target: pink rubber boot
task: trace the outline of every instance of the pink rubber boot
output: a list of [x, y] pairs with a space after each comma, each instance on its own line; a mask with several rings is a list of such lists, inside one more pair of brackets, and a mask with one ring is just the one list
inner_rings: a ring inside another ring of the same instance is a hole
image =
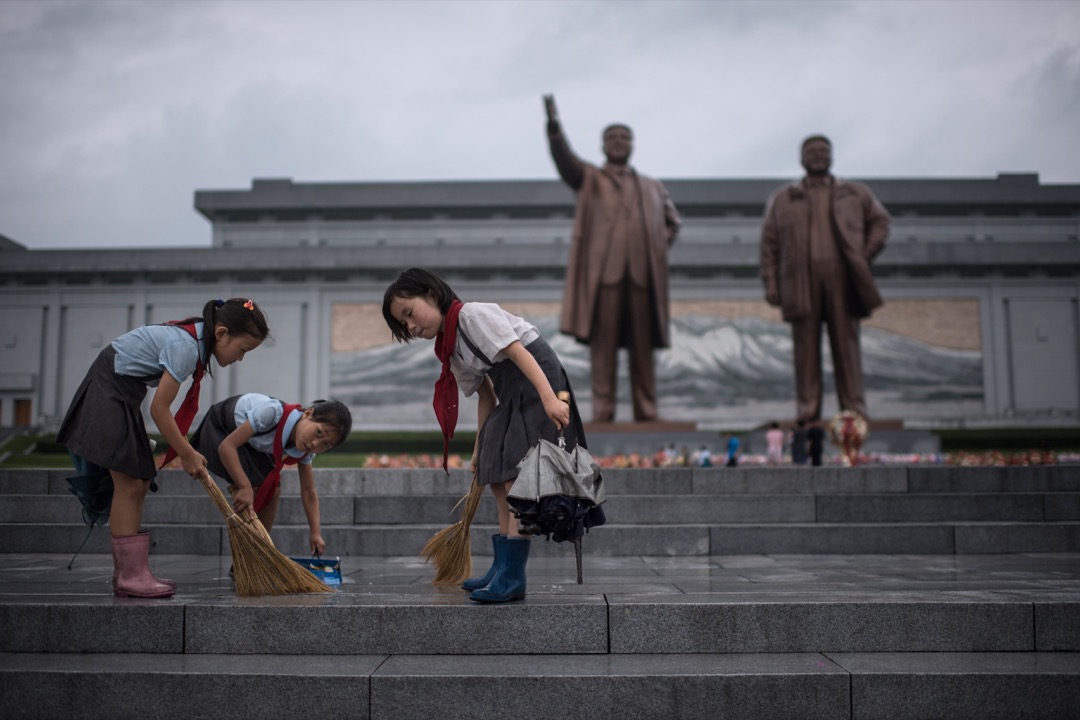
[[[155, 581], [161, 584], [169, 586], [175, 590], [177, 584], [174, 580], [165, 578], [160, 578], [156, 576], [153, 576]], [[114, 589], [116, 588], [118, 572], [114, 562], [114, 571], [112, 577], [112, 585]], [[149, 531], [139, 529], [139, 534], [145, 534], [149, 536]], [[149, 539], [148, 544], [149, 546]]]
[[115, 596], [122, 597], [159, 598], [171, 597], [176, 592], [174, 588], [156, 581], [150, 572], [148, 565], [149, 533], [137, 533], [132, 535], [111, 538], [114, 566], [116, 570]]

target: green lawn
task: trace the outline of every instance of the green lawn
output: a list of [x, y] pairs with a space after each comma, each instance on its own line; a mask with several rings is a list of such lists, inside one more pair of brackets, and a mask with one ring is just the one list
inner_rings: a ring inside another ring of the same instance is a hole
[[[349, 468], [362, 467], [371, 453], [386, 454], [391, 456], [428, 454], [433, 456], [441, 453], [443, 441], [439, 432], [384, 432], [362, 433], [353, 432], [343, 444], [319, 456], [316, 462], [317, 468]], [[53, 435], [15, 437], [0, 448], [0, 456], [6, 456], [0, 464], [0, 468], [71, 468], [71, 462], [65, 448], [56, 443]], [[476, 432], [456, 433], [450, 448], [450, 453], [471, 457]], [[155, 436], [159, 451], [165, 446], [160, 436]]]

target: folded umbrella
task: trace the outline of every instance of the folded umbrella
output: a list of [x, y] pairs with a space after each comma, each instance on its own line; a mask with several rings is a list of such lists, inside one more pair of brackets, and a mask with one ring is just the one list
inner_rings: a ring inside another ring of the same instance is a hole
[[581, 537], [592, 527], [603, 525], [606, 521], [604, 511], [600, 506], [606, 498], [604, 485], [599, 466], [585, 448], [577, 446], [570, 450], [566, 450], [564, 438], [560, 436], [557, 444], [541, 439], [529, 451], [519, 465], [519, 474], [507, 496], [510, 508], [518, 518], [522, 532], [535, 535], [541, 534], [557, 542], [574, 541], [579, 585], [582, 581], [581, 568]]
[[82, 505], [82, 518], [89, 530], [67, 566], [70, 571], [75, 559], [85, 545], [95, 526], [103, 526], [108, 522], [113, 494], [113, 482], [109, 472], [86, 462], [87, 467], [76, 468], [88, 473], [66, 479], [70, 490], [79, 500]]

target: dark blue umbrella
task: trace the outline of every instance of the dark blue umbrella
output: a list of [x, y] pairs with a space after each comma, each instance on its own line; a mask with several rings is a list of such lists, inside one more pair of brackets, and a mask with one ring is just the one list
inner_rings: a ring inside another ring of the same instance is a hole
[[95, 526], [103, 526], [108, 521], [114, 489], [111, 476], [107, 470], [76, 456], [72, 455], [76, 471], [82, 474], [66, 479], [70, 490], [79, 500], [82, 505], [82, 520], [90, 529], [69, 563], [68, 568], [70, 570], [75, 559], [89, 538]]
[[96, 525], [102, 526], [108, 522], [113, 494], [113, 480], [107, 471], [103, 473], [82, 475], [66, 478], [70, 490], [79, 500], [82, 505], [82, 518], [84, 523], [92, 528]]

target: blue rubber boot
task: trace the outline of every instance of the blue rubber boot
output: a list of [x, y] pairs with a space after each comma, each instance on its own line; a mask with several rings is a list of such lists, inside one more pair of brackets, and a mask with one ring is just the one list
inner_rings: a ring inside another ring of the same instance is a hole
[[487, 571], [483, 576], [474, 578], [469, 578], [462, 583], [461, 588], [467, 591], [474, 591], [486, 587], [494, 577], [501, 553], [501, 543], [507, 537], [497, 533], [492, 535], [493, 555], [493, 560], [491, 565]]
[[502, 548], [501, 563], [497, 564], [495, 576], [486, 587], [476, 590], [470, 596], [471, 600], [486, 603], [501, 603], [524, 599], [526, 592], [526, 575], [525, 570], [531, 545], [531, 538], [519, 537], [508, 537], [501, 540]]

